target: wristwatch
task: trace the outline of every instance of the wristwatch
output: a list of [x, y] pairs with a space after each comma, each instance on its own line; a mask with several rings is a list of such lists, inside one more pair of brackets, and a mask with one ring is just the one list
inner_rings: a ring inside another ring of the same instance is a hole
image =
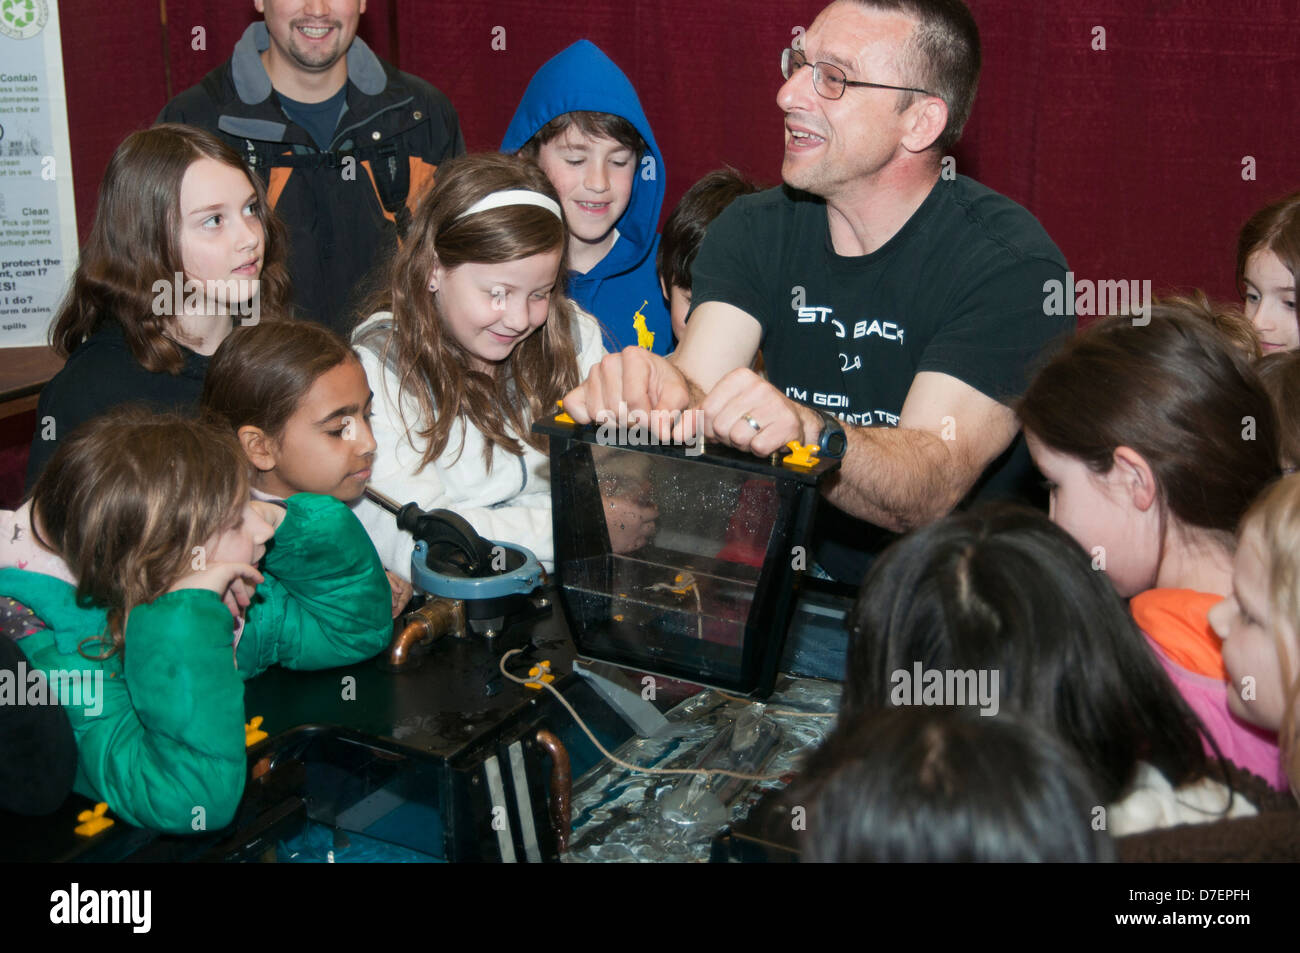
[[826, 411], [815, 410], [823, 419], [824, 425], [820, 433], [818, 444], [821, 456], [833, 459], [839, 459], [843, 457], [847, 448], [847, 438], [842, 424], [838, 418]]

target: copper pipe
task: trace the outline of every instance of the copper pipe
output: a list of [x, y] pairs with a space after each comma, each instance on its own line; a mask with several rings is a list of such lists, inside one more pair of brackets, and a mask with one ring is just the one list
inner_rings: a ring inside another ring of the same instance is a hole
[[561, 740], [549, 730], [539, 729], [535, 737], [537, 742], [546, 749], [552, 760], [550, 782], [551, 794], [548, 808], [551, 824], [556, 837], [558, 851], [562, 853], [567, 850], [571, 829], [571, 794], [572, 780], [569, 756]]
[[412, 661], [412, 649], [418, 644], [429, 642], [449, 633], [463, 636], [466, 624], [463, 601], [435, 598], [428, 601], [420, 609], [405, 616], [406, 623], [391, 644], [388, 655], [388, 665], [395, 669], [405, 668]]

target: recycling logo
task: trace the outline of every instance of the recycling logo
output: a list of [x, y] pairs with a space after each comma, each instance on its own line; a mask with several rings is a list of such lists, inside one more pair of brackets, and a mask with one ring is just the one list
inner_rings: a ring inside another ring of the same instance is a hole
[[27, 39], [38, 35], [46, 25], [48, 18], [47, 0], [0, 0], [0, 34], [16, 39]]

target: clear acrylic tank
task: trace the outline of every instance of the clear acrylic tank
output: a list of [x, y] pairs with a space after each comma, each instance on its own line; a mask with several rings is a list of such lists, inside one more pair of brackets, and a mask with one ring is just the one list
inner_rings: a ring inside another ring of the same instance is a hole
[[562, 416], [534, 424], [533, 431], [549, 436], [557, 583], [563, 610], [580, 656], [758, 697], [771, 693], [799, 578], [808, 561], [806, 549], [819, 482], [839, 461], [821, 459], [810, 466], [791, 466], [784, 450], [775, 458], [759, 458], [718, 445], [696, 446], [652, 444], [646, 430], [575, 425]]

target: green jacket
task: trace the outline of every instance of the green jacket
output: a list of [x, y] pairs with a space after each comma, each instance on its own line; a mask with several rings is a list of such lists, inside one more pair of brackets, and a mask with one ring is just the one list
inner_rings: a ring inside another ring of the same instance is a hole
[[[78, 607], [74, 587], [53, 577], [15, 569], [0, 569], [0, 593], [27, 605], [49, 628], [18, 641], [32, 666], [45, 672], [48, 686], [72, 686], [70, 672], [78, 672], [80, 698], [65, 706], [79, 746], [76, 792], [108, 803], [112, 811], [132, 824], [174, 833], [221, 829], [233, 820], [246, 780], [243, 682], [275, 663], [304, 670], [348, 664], [373, 656], [388, 644], [392, 632], [390, 586], [373, 546], [349, 508], [333, 498], [300, 493], [288, 499], [286, 517], [269, 543], [261, 567], [266, 580], [257, 588], [237, 650], [232, 659], [233, 619], [217, 594], [201, 589], [178, 590], [129, 611], [123, 651], [101, 661], [82, 657], [77, 646], [106, 632], [106, 610]], [[93, 641], [84, 647], [88, 655], [100, 651]]]

